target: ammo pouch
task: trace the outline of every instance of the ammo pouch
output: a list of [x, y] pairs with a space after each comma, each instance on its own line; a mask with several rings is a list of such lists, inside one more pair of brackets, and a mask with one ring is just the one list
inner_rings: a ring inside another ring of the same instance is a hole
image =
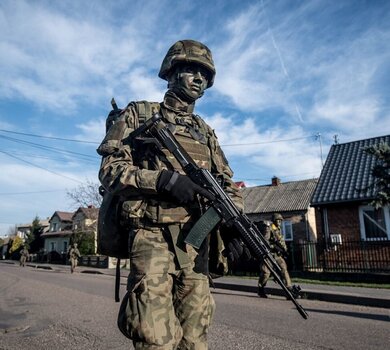
[[184, 223], [188, 221], [191, 215], [191, 209], [179, 206], [173, 203], [165, 201], [158, 201], [153, 199], [149, 199], [144, 214], [144, 219], [150, 223], [163, 224]]
[[133, 227], [137, 228], [140, 224], [140, 220], [144, 217], [146, 206], [147, 208], [147, 202], [142, 199], [136, 199], [132, 200], [128, 200], [124, 201], [120, 209], [120, 219], [119, 224], [124, 227]]

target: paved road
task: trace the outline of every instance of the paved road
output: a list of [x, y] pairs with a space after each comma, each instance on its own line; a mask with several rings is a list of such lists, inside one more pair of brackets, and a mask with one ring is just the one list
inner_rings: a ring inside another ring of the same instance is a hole
[[[21, 268], [15, 265], [0, 264], [0, 350], [33, 349], [132, 349], [131, 343], [116, 329], [116, 315], [119, 305], [113, 301], [114, 277], [109, 275], [84, 274], [80, 273], [70, 274], [68, 270], [51, 270], [35, 269], [31, 267]], [[217, 306], [214, 323], [210, 331], [209, 341], [211, 350], [303, 349], [307, 350], [340, 349], [366, 350], [387, 349], [389, 342], [390, 315], [388, 309], [339, 304], [309, 300], [301, 300], [302, 304], [309, 313], [309, 320], [303, 320], [289, 302], [280, 297], [272, 297], [266, 300], [259, 299], [252, 293], [216, 289], [213, 293]], [[126, 279], [122, 279], [123, 286]]]

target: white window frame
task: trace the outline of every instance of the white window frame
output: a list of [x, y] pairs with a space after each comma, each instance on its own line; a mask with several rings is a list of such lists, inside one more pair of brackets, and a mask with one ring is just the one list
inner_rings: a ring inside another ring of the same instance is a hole
[[[365, 205], [367, 206], [360, 206], [359, 209], [359, 214], [360, 228], [361, 238], [362, 240], [373, 241], [382, 240], [386, 239], [386, 237], [383, 238], [379, 237], [373, 237], [375, 238], [367, 237], [366, 235], [364, 221], [364, 211], [367, 210], [373, 210], [374, 208], [375, 207]], [[387, 237], [387, 239], [390, 239], [390, 219], [389, 206], [386, 206], [381, 208], [383, 210], [385, 223], [385, 228]]]
[[[285, 241], [293, 241], [293, 237], [294, 237], [292, 221], [288, 220], [283, 220], [282, 225], [282, 234]], [[291, 237], [286, 237], [286, 232], [289, 231], [291, 232]]]

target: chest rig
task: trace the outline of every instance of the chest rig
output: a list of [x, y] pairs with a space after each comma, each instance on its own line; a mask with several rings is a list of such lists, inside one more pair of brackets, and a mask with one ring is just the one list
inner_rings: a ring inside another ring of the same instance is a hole
[[[196, 163], [200, 167], [211, 170], [211, 154], [209, 146], [209, 138], [213, 137], [213, 133], [209, 131], [204, 121], [199, 116], [192, 114], [177, 113], [161, 108], [160, 103], [142, 101], [134, 103], [138, 116], [138, 122], [133, 123], [136, 128], [152, 116], [153, 110], [160, 111], [167, 122], [168, 126], [178, 141]], [[183, 173], [180, 165], [168, 150], [164, 149], [162, 151], [165, 157], [160, 160], [163, 164], [154, 164], [155, 170], [161, 170], [165, 168]]]
[[[171, 131], [182, 146], [192, 158], [200, 167], [211, 170], [211, 159], [212, 155], [209, 146], [210, 137], [213, 137], [213, 133], [207, 127], [204, 121], [197, 115], [185, 113], [177, 113], [166, 109], [158, 103], [143, 101], [133, 103], [138, 116], [138, 120], [134, 122], [134, 128], [136, 128], [144, 123], [147, 119], [151, 118], [154, 110], [158, 111], [162, 114], [168, 125]], [[192, 206], [184, 207], [165, 200], [158, 195], [154, 198], [148, 198], [144, 216], [147, 221], [160, 224], [165, 223], [184, 223], [191, 219], [191, 215], [195, 212], [198, 213], [200, 209]], [[160, 170], [167, 169], [176, 171], [184, 174], [180, 165], [174, 157], [168, 150], [164, 149], [157, 151], [151, 140], [145, 139], [137, 148], [135, 154], [140, 155], [136, 165], [149, 170]]]

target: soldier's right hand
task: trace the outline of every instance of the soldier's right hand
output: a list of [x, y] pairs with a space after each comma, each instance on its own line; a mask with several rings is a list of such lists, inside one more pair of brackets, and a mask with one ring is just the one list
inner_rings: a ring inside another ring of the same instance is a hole
[[174, 200], [180, 204], [187, 204], [193, 202], [197, 193], [209, 199], [213, 199], [213, 196], [205, 189], [193, 182], [188, 176], [180, 174], [176, 172], [168, 170], [163, 170], [160, 175], [158, 179], [156, 188], [159, 193], [166, 193], [170, 195]]

